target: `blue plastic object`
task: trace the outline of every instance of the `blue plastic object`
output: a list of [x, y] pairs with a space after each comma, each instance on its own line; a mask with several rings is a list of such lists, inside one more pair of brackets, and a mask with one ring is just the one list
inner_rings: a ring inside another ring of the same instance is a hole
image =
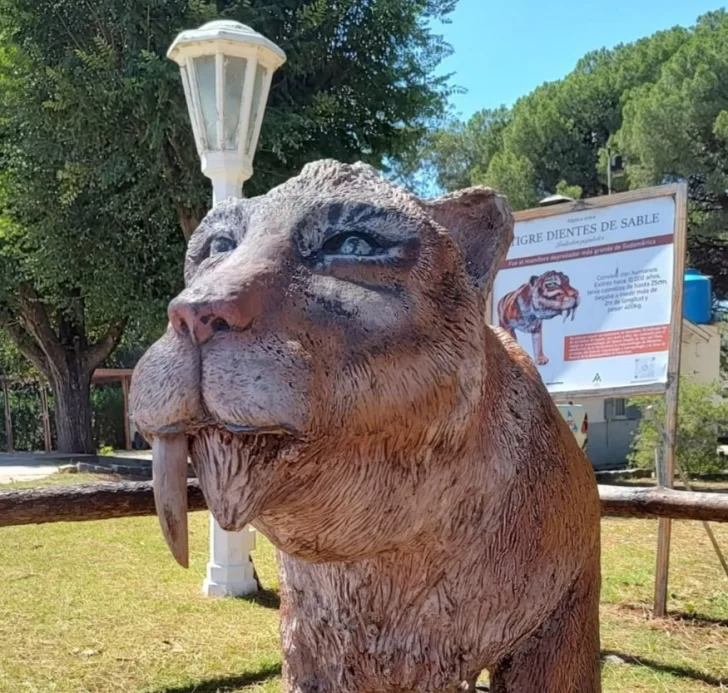
[[695, 324], [710, 324], [712, 320], [712, 283], [710, 277], [704, 275], [697, 270], [692, 268], [685, 271], [684, 282], [683, 316]]

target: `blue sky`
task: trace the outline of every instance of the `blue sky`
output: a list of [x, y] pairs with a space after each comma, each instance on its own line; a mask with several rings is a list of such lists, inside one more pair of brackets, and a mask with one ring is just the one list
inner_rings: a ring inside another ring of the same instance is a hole
[[630, 42], [675, 25], [692, 26], [699, 15], [725, 6], [713, 0], [561, 0], [557, 3], [546, 0], [459, 0], [457, 8], [451, 16], [452, 24], [434, 27], [454, 48], [455, 54], [442, 63], [441, 73], [454, 72], [451, 83], [467, 88], [468, 94], [452, 97], [453, 106], [465, 119], [481, 108], [493, 108], [502, 104], [509, 105], [542, 83], [563, 77], [572, 70], [579, 58], [591, 50]]

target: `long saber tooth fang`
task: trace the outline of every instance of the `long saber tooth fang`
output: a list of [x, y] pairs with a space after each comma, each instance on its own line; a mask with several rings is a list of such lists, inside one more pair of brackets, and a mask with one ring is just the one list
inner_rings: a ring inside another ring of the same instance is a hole
[[153, 459], [152, 463], [154, 496], [157, 513], [164, 537], [169, 548], [178, 563], [186, 569], [189, 565], [188, 524], [187, 515], [187, 472], [188, 444], [186, 434], [176, 434], [169, 436], [155, 437], [152, 443]]

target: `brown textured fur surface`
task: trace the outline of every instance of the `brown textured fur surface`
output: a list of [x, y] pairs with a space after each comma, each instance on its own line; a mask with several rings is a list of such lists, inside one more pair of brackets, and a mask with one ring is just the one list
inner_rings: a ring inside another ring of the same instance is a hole
[[381, 179], [371, 167], [324, 161], [307, 165], [300, 175], [259, 198], [226, 202], [213, 209], [191, 239], [186, 266], [186, 289], [171, 303], [169, 332], [147, 352], [135, 370], [131, 404], [137, 425], [150, 439], [183, 431], [210, 510], [224, 527], [235, 531], [250, 522], [279, 548], [285, 690], [289, 693], [450, 693], [470, 689], [479, 671], [489, 668], [496, 693], [599, 693], [599, 504], [594, 473], [551, 400], [533, 364], [508, 334], [485, 324], [485, 298], [512, 238], [513, 220], [504, 200], [491, 190], [473, 188], [426, 203]]

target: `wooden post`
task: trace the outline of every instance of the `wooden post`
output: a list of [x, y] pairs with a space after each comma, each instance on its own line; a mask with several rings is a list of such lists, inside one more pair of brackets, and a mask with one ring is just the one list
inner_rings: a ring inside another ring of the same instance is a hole
[[124, 432], [124, 439], [125, 449], [128, 451], [132, 449], [130, 432], [129, 409], [129, 381], [128, 377], [124, 375], [121, 379], [123, 399], [123, 410]]
[[[687, 186], [684, 182], [678, 187], [675, 198], [674, 259], [671, 318], [671, 329], [668, 360], [668, 377], [667, 381], [664, 438], [664, 452], [659, 458], [660, 463], [657, 472], [658, 484], [672, 489], [675, 471], [675, 444], [677, 432], [680, 360], [682, 337], [683, 311], [683, 290], [686, 246], [687, 194]], [[667, 603], [671, 524], [671, 518], [659, 518], [658, 523], [654, 604], [653, 614], [655, 618], [664, 618], [667, 613]]]
[[52, 448], [52, 439], [50, 425], [50, 421], [45, 383], [39, 380], [38, 382], [40, 394], [42, 411], [43, 430], [44, 438], [44, 447], [46, 452], [50, 452]]
[[14, 446], [12, 424], [12, 419], [7, 383], [3, 377], [0, 381], [2, 386], [4, 406], [5, 432], [6, 434], [6, 452], [13, 452]]

